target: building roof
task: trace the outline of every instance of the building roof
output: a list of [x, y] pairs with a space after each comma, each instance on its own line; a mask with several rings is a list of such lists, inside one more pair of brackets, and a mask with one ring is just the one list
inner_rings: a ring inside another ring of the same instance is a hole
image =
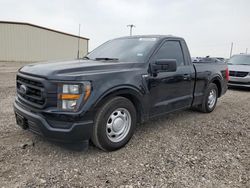
[[49, 28], [43, 27], [44, 26], [40, 26], [33, 24], [24, 22], [20, 22], [6, 21], [0, 21], [0, 24], [10, 24], [21, 25], [25, 25], [38, 28], [46, 30], [57, 33], [70, 36], [83, 39], [88, 40], [90, 39], [88, 38], [87, 38], [75, 35], [60, 31]]

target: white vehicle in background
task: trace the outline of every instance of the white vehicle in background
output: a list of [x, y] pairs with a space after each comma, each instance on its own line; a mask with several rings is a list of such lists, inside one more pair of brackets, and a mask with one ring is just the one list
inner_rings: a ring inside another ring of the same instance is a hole
[[226, 62], [228, 59], [221, 57], [214, 57], [217, 59], [223, 62]]
[[215, 57], [205, 56], [207, 57], [192, 57], [192, 62], [195, 63], [224, 63], [226, 62], [225, 58]]
[[230, 58], [228, 62], [229, 74], [230, 76], [229, 80], [228, 85], [231, 86], [245, 87], [250, 88], [250, 55], [246, 54], [241, 54], [239, 55], [235, 55]]

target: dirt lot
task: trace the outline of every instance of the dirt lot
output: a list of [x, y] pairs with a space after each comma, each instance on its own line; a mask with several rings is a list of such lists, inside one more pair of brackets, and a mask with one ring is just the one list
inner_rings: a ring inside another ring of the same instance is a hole
[[15, 93], [15, 73], [22, 63], [0, 63], [0, 183], [0, 187], [98, 187], [162, 187], [250, 187], [250, 91], [242, 90], [229, 90], [225, 96], [219, 100], [216, 110], [210, 114], [205, 114], [188, 110], [171, 114], [138, 126], [134, 136], [126, 147], [116, 152], [106, 153], [90, 146], [88, 151], [76, 151], [48, 141], [31, 133], [16, 127], [12, 106]]

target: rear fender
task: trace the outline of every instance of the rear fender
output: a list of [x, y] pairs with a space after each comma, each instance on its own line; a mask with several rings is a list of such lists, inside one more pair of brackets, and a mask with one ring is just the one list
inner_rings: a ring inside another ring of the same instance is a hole
[[222, 80], [221, 76], [218, 75], [214, 77], [210, 80], [210, 84], [211, 83], [217, 84], [216, 85], [218, 89], [218, 93], [219, 91], [218, 96], [219, 98], [221, 96], [222, 88]]

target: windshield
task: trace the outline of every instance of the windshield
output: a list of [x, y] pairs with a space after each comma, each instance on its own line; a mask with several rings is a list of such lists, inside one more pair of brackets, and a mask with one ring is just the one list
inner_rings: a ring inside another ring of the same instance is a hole
[[235, 65], [250, 65], [250, 55], [235, 55], [237, 56], [233, 56], [228, 62], [229, 66], [230, 64]]
[[97, 60], [103, 60], [110, 61], [108, 60], [127, 62], [144, 62], [149, 53], [158, 40], [158, 38], [149, 38], [143, 37], [145, 38], [125, 38], [115, 39], [107, 42], [97, 48], [87, 55], [87, 58]]

